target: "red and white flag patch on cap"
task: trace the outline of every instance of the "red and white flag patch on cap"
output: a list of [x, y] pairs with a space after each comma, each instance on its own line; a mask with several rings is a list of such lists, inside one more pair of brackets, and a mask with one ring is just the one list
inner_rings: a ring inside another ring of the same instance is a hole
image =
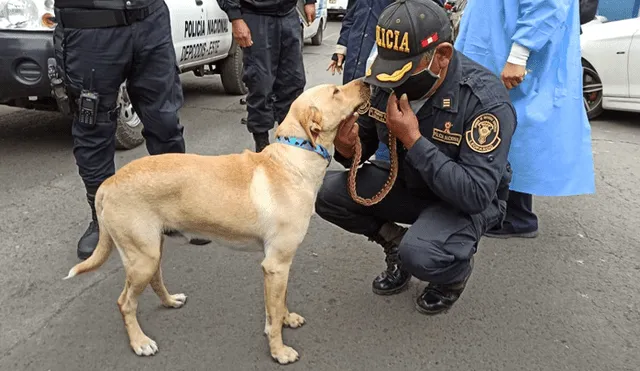
[[437, 33], [433, 33], [432, 35], [427, 38], [423, 39], [421, 42], [421, 46], [424, 48], [438, 40], [438, 35]]

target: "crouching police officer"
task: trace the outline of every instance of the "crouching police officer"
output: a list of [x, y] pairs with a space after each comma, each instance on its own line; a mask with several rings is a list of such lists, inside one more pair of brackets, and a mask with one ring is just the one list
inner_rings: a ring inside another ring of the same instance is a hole
[[[78, 243], [77, 255], [81, 259], [87, 259], [96, 247], [99, 235], [94, 203], [95, 193], [102, 182], [115, 172], [114, 162], [116, 121], [119, 114], [117, 101], [120, 86], [126, 79], [128, 93], [133, 106], [144, 125], [143, 133], [148, 151], [151, 155], [170, 152], [185, 153], [183, 129], [179, 121], [178, 112], [184, 102], [172, 37], [169, 11], [163, 0], [55, 0], [55, 12], [57, 24], [54, 34], [55, 56], [58, 72], [63, 78], [69, 100], [70, 108], [74, 115], [72, 130], [74, 145], [73, 151], [92, 212], [92, 221]], [[206, 243], [204, 240], [191, 240], [195, 243]]]
[[[368, 111], [357, 120], [352, 118], [344, 122], [335, 141], [335, 159], [349, 168], [358, 136], [362, 147], [362, 159], [368, 159], [377, 148], [378, 140], [386, 142], [389, 130], [398, 140], [399, 173], [394, 186], [383, 201], [371, 206], [364, 206], [353, 201], [347, 190], [348, 171], [334, 171], [327, 174], [316, 201], [316, 212], [324, 219], [350, 232], [363, 235], [383, 246], [386, 256], [387, 269], [373, 281], [373, 292], [380, 295], [396, 294], [406, 288], [412, 276], [429, 283], [416, 303], [417, 310], [425, 314], [437, 314], [450, 308], [462, 293], [473, 269], [473, 259], [480, 238], [488, 228], [500, 223], [504, 218], [511, 172], [506, 158], [517, 120], [506, 89], [491, 72], [453, 50], [451, 25], [444, 10], [431, 0], [398, 0], [384, 9], [379, 18], [376, 34], [378, 55], [366, 73], [365, 81], [374, 86]], [[383, 187], [389, 175], [388, 163], [363, 164], [356, 177], [356, 193], [362, 197], [372, 197]], [[394, 223], [411, 224], [408, 229]]]

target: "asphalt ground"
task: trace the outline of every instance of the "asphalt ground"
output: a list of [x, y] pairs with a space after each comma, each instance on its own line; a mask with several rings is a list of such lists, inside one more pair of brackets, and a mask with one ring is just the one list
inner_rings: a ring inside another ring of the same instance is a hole
[[[348, 234], [315, 216], [293, 264], [288, 293], [289, 307], [307, 318], [307, 324], [299, 330], [284, 329], [285, 343], [300, 351], [301, 360], [287, 368], [293, 370], [569, 370], [640, 370], [640, 212], [640, 122], [638, 114], [609, 113], [592, 122], [598, 193], [589, 196], [535, 199], [535, 209], [540, 218], [540, 236], [530, 240], [482, 239], [469, 286], [454, 308], [447, 314], [429, 318], [414, 311], [414, 300], [425, 285], [413, 280], [408, 292], [384, 299], [371, 293], [371, 281], [384, 267], [382, 250], [362, 237]], [[87, 226], [89, 211], [73, 157], [69, 121], [56, 113], [0, 108], [0, 114], [0, 370], [278, 370], [282, 367], [271, 361], [263, 332], [264, 316], [261, 254], [232, 251], [216, 244], [200, 247], [169, 240], [163, 261], [164, 279], [171, 293], [185, 292], [190, 300], [179, 310], [164, 309], [150, 288], [141, 297], [138, 315], [143, 330], [159, 343], [159, 353], [146, 359], [131, 352], [116, 301], [123, 287], [124, 273], [117, 253], [100, 270], [65, 281], [61, 280], [76, 262], [76, 242]], [[237, 153], [254, 145], [240, 119], [246, 110], [237, 97], [224, 95], [218, 76], [199, 78], [187, 73], [183, 77], [186, 104], [181, 112], [188, 152], [211, 155]], [[334, 22], [326, 29], [324, 45], [304, 47], [308, 86], [342, 79], [325, 72], [340, 26]], [[116, 154], [118, 167], [147, 153], [143, 146]]]

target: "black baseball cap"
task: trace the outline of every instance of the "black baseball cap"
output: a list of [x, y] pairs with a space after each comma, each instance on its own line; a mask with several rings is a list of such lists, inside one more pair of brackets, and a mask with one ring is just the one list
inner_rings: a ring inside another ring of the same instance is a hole
[[444, 9], [433, 0], [398, 0], [385, 8], [380, 15], [376, 28], [376, 35], [377, 55], [370, 68], [366, 71], [365, 82], [384, 88], [394, 88], [405, 82], [417, 67], [423, 54], [443, 42], [451, 40], [452, 30], [450, 21]]

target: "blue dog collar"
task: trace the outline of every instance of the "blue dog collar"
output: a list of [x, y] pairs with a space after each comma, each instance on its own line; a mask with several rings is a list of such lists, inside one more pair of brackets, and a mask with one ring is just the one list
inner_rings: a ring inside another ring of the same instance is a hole
[[295, 137], [281, 136], [276, 137], [276, 142], [286, 144], [304, 149], [316, 153], [328, 161], [328, 167], [331, 162], [332, 157], [328, 150], [324, 147], [319, 144], [314, 148], [309, 140]]

